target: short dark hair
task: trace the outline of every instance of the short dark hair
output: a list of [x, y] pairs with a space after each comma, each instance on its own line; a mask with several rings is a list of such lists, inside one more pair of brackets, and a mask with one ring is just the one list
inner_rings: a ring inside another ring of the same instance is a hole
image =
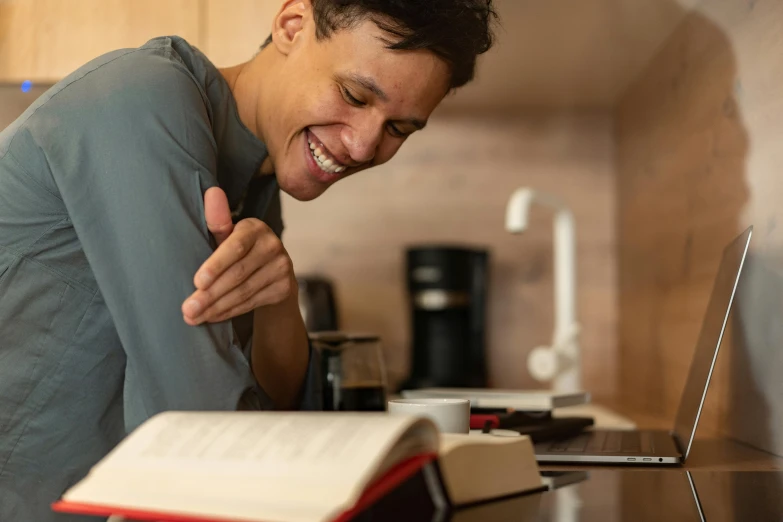
[[[327, 38], [336, 31], [350, 28], [369, 19], [390, 35], [387, 48], [397, 50], [412, 50], [425, 49], [434, 53], [448, 63], [451, 69], [450, 89], [457, 89], [474, 79], [477, 57], [490, 49], [494, 43], [493, 22], [498, 18], [492, 0], [312, 0], [317, 39]], [[272, 41], [270, 36], [265, 45]]]

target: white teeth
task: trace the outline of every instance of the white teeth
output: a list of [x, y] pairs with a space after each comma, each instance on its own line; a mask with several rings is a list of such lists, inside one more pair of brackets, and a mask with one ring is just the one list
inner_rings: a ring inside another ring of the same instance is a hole
[[343, 166], [340, 166], [334, 161], [325, 155], [325, 151], [318, 147], [308, 139], [309, 146], [318, 166], [324, 171], [330, 173], [340, 173], [347, 168]]

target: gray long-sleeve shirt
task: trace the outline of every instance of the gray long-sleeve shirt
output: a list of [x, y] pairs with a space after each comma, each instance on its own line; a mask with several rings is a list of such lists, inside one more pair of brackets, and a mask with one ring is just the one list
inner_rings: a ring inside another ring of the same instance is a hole
[[[200, 52], [178, 37], [155, 38], [140, 48], [115, 51], [91, 61], [52, 88], [0, 135], [0, 521], [26, 522], [73, 519], [51, 513], [50, 505], [131, 430], [155, 413], [166, 410], [233, 410], [241, 402], [263, 409], [270, 401], [253, 377], [246, 350], [241, 347], [231, 322], [190, 327], [182, 319], [181, 303], [193, 291], [192, 276], [213, 251], [203, 212], [203, 192], [218, 184], [236, 209], [267, 154], [266, 147], [241, 123], [229, 87], [217, 69]], [[254, 180], [263, 185], [251, 211], [280, 233], [279, 190], [273, 175]], [[302, 408], [317, 408], [317, 373], [312, 351], [302, 398]]]

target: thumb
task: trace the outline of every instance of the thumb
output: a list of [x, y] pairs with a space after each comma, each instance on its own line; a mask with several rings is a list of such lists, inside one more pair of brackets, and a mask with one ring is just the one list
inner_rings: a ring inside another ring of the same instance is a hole
[[233, 230], [233, 225], [231, 213], [227, 197], [224, 191], [218, 187], [211, 187], [205, 192], [204, 199], [205, 218], [209, 230], [215, 238], [218, 246], [230, 235]]

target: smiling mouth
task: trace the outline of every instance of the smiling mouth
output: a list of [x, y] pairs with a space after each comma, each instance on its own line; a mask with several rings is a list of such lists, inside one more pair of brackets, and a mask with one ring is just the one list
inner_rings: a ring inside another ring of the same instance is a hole
[[318, 139], [314, 135], [310, 130], [307, 134], [307, 139], [312, 157], [319, 169], [328, 174], [338, 174], [346, 170], [347, 167], [338, 162]]

